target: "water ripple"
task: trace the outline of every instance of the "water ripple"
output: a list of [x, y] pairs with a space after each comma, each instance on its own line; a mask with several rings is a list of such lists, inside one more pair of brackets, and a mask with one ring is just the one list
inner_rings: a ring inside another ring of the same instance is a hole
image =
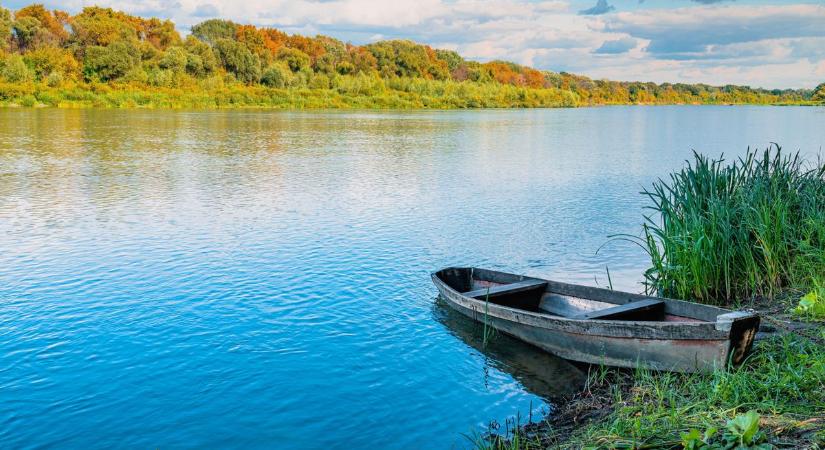
[[811, 108], [608, 108], [552, 111], [279, 113], [250, 111], [215, 112], [0, 110], [0, 441], [7, 448], [365, 448], [455, 448], [469, 445], [460, 434], [477, 432], [490, 421], [550, 408], [546, 402], [581, 381], [575, 367], [503, 336], [483, 348], [478, 327], [435, 302], [429, 272], [445, 265], [475, 265], [590, 284], [606, 284], [605, 266], [609, 266], [614, 285], [636, 291], [645, 259], [635, 247], [610, 244], [595, 254], [610, 234], [636, 232], [641, 219], [639, 188], [681, 164], [692, 148], [731, 155], [754, 143], [782, 142], [786, 147], [817, 151], [825, 141], [818, 114]]

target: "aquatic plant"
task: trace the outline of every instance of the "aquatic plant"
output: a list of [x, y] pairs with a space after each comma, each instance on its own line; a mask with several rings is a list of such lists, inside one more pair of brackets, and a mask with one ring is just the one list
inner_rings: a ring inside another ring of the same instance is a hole
[[483, 327], [483, 347], [486, 348], [491, 339], [495, 336], [496, 330], [489, 322], [489, 300], [490, 286], [488, 286], [485, 297], [485, 305]]
[[483, 434], [475, 433], [471, 435], [464, 435], [472, 444], [474, 449], [479, 450], [539, 450], [545, 448], [542, 444], [542, 439], [540, 435], [526, 431], [525, 426], [529, 426], [533, 424], [532, 419], [532, 402], [530, 408], [530, 416], [525, 425], [522, 421], [521, 413], [517, 413], [515, 417], [506, 418], [504, 425], [504, 430], [501, 430], [501, 424], [495, 421], [491, 422], [488, 426], [487, 432]]
[[660, 179], [642, 193], [648, 197], [653, 214], [646, 216], [642, 237], [634, 239], [650, 254], [651, 266], [644, 274], [648, 293], [715, 304], [727, 304], [753, 296], [772, 297], [788, 287], [809, 288], [814, 276], [825, 268], [825, 163], [808, 164], [797, 154], [786, 154], [775, 144], [763, 151], [749, 150], [744, 156], [727, 165], [724, 158], [712, 159], [694, 152], [694, 161], [666, 180]]

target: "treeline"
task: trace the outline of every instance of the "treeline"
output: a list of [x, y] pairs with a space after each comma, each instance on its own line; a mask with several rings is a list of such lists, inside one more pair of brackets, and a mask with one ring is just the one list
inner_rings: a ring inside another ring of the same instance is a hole
[[753, 89], [749, 87], [610, 82], [564, 73], [546, 72], [504, 61], [482, 63], [466, 60], [454, 51], [437, 49], [405, 40], [381, 41], [359, 47], [327, 36], [309, 37], [217, 19], [209, 20], [192, 27], [190, 35], [182, 37], [171, 21], [133, 16], [107, 8], [86, 7], [77, 16], [35, 4], [13, 12], [0, 7], [0, 102], [28, 105], [183, 106], [382, 107], [535, 107], [622, 104], [735, 103], [801, 103], [825, 100], [825, 84], [816, 91]]

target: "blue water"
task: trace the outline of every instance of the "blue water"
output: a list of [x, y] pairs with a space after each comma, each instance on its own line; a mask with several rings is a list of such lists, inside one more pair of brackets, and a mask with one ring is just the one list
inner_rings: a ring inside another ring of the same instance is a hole
[[575, 282], [606, 285], [608, 266], [614, 287], [637, 291], [646, 256], [630, 244], [612, 243], [597, 251], [613, 233], [637, 233], [643, 217], [641, 187], [681, 166], [692, 150], [731, 155], [774, 141], [814, 157], [825, 143], [825, 110], [813, 108], [733, 107], [619, 107], [567, 110], [440, 112], [195, 112], [71, 110], [0, 110], [0, 448], [462, 448], [490, 422], [549, 411], [552, 398], [577, 387], [581, 374], [567, 363], [502, 337], [484, 350], [478, 328], [438, 304], [428, 273], [446, 265], [474, 265]]

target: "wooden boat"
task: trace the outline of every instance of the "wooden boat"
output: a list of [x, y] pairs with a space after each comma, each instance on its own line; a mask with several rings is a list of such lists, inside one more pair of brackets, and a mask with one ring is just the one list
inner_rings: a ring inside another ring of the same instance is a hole
[[452, 308], [473, 319], [566, 359], [594, 364], [686, 372], [709, 371], [740, 363], [750, 350], [760, 322], [759, 316], [752, 312], [735, 311], [683, 301], [628, 293], [564, 283], [476, 268], [451, 267], [433, 273], [432, 278], [442, 297]]

